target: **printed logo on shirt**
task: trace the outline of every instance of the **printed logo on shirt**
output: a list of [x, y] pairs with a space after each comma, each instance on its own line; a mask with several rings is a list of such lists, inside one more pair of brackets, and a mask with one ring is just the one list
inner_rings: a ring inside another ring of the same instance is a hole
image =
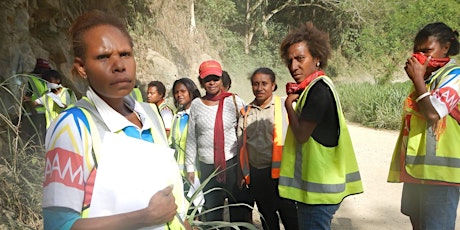
[[84, 177], [83, 172], [83, 158], [79, 155], [61, 148], [56, 148], [46, 153], [45, 174], [44, 187], [51, 183], [61, 183], [66, 186], [73, 187], [80, 190], [84, 189], [83, 180]]
[[436, 89], [436, 94], [435, 94], [438, 99], [445, 104], [449, 111], [456, 107], [460, 98], [456, 91], [453, 88], [449, 87], [444, 87], [437, 90]]

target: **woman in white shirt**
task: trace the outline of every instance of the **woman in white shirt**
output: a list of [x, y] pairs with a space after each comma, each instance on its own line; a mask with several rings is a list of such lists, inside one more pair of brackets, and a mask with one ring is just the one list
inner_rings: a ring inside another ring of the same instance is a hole
[[[229, 203], [239, 203], [234, 197], [238, 198], [239, 188], [236, 181], [238, 168], [236, 127], [239, 114], [239, 109], [244, 106], [243, 100], [239, 97], [224, 90], [222, 86], [222, 70], [221, 65], [216, 61], [210, 60], [202, 63], [199, 69], [199, 79], [201, 87], [205, 89], [206, 93], [203, 97], [193, 100], [191, 105], [186, 148], [186, 167], [188, 180], [193, 182], [195, 175], [195, 160], [198, 155], [198, 163], [201, 173], [200, 178], [202, 183], [217, 170], [217, 174], [208, 181], [204, 187], [205, 201], [205, 209], [208, 210], [218, 207], [223, 207], [225, 199], [229, 197]], [[206, 221], [223, 221], [223, 208], [218, 208], [205, 214]], [[246, 221], [247, 217], [238, 210], [238, 207], [230, 207], [230, 221]]]

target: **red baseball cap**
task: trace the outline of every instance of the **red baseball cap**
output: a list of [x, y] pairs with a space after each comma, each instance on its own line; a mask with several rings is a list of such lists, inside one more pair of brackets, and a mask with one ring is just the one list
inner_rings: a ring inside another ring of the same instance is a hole
[[218, 62], [214, 60], [207, 60], [209, 61], [205, 61], [200, 65], [199, 70], [199, 75], [201, 79], [203, 79], [210, 75], [214, 75], [220, 77], [222, 76], [222, 68], [219, 62]]

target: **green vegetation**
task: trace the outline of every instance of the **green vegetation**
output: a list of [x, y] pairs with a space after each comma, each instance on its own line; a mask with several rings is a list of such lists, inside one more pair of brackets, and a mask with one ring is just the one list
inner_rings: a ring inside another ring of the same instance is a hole
[[365, 73], [372, 76], [380, 82], [384, 83], [393, 80], [402, 70], [401, 66], [412, 50], [412, 41], [417, 31], [425, 25], [432, 22], [441, 21], [458, 30], [460, 26], [460, 22], [457, 17], [457, 13], [460, 9], [460, 2], [456, 0], [434, 0], [429, 2], [421, 0], [401, 1], [394, 0], [386, 1], [353, 0], [347, 1], [337, 1], [323, 0], [314, 2], [301, 0], [269, 1], [247, 1], [225, 0], [195, 0], [197, 25], [205, 28], [207, 34], [223, 59], [224, 66], [230, 70], [230, 74], [234, 74], [238, 76], [246, 76], [258, 67], [265, 66], [274, 69], [282, 82], [290, 80], [286, 68], [280, 60], [278, 50], [280, 42], [289, 29], [307, 21], [312, 21], [316, 26], [330, 34], [331, 43], [334, 51], [334, 55], [326, 71], [330, 77], [349, 77]]
[[[0, 93], [4, 96], [0, 100], [0, 123], [2, 128], [0, 131], [0, 137], [6, 142], [0, 143], [0, 149], [1, 153], [0, 158], [0, 205], [1, 209], [0, 226], [1, 229], [42, 229], [41, 212], [41, 199], [42, 181], [44, 165], [44, 149], [36, 128], [31, 120], [31, 116], [24, 113], [25, 111], [21, 103], [21, 96], [24, 91], [24, 86], [20, 87], [18, 92], [11, 91], [11, 80], [16, 80], [20, 76], [14, 76], [0, 84]], [[5, 103], [9, 98], [12, 103]]]
[[389, 129], [397, 129], [400, 127], [403, 101], [409, 93], [411, 85], [409, 81], [404, 83], [382, 84], [360, 83], [347, 83], [337, 85], [337, 88], [345, 116], [348, 121], [359, 123], [369, 127]]

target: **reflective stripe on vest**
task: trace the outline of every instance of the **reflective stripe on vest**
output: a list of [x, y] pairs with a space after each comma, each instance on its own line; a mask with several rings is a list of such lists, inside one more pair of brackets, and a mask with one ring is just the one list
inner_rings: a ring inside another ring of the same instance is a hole
[[[274, 117], [273, 140], [272, 160], [271, 173], [271, 177], [275, 179], [279, 178], [280, 168], [285, 135], [286, 135], [288, 124], [287, 112], [284, 106], [284, 100], [278, 96], [274, 95]], [[249, 157], [247, 149], [247, 136], [246, 132], [247, 124], [247, 116], [252, 106], [250, 105], [243, 107], [240, 111], [243, 117], [243, 141], [242, 146], [240, 150], [240, 164], [242, 171], [246, 184], [250, 184], [250, 174]]]
[[361, 179], [351, 140], [342, 111], [339, 99], [331, 81], [327, 76], [320, 76], [310, 83], [300, 96], [295, 111], [299, 116], [304, 105], [310, 89], [317, 81], [322, 80], [328, 85], [332, 92], [336, 103], [340, 131], [338, 141], [338, 145], [334, 147], [326, 147], [317, 142], [311, 137], [303, 144], [297, 142], [295, 137], [289, 126], [285, 141], [278, 188], [280, 196], [286, 198], [309, 204], [339, 204], [346, 196], [363, 192]]
[[[88, 180], [94, 180], [97, 170], [98, 154], [102, 145], [103, 136], [105, 132], [109, 130], [109, 129], [98, 112], [94, 105], [90, 102], [88, 98], [84, 97], [73, 105], [80, 108], [85, 115], [88, 121], [89, 127], [91, 134], [92, 145], [93, 149], [92, 154], [93, 161], [95, 162], [94, 167], [91, 171], [90, 175]], [[167, 141], [163, 123], [158, 119], [162, 119], [158, 113], [156, 108], [152, 108], [153, 104], [145, 103], [140, 103], [142, 107], [145, 111], [147, 116], [153, 124], [151, 129], [151, 133], [155, 143], [163, 145], [167, 145]], [[85, 196], [81, 214], [82, 218], [88, 217], [91, 200], [91, 197], [87, 197]], [[92, 193], [92, 188], [85, 188], [85, 194]], [[126, 99], [135, 100], [131, 97], [124, 97]]]
[[[397, 143], [394, 151], [388, 179], [389, 182], [402, 182], [437, 184], [441, 182], [456, 183], [460, 183], [460, 155], [459, 153], [460, 145], [457, 140], [460, 133], [460, 126], [453, 116], [446, 116], [442, 118], [434, 125], [435, 129], [427, 126], [427, 123], [423, 116], [418, 110], [417, 106], [413, 99], [413, 92], [411, 92], [404, 102], [404, 112], [402, 125]], [[448, 64], [437, 72], [427, 85], [427, 90], [433, 91], [438, 89], [450, 81], [460, 79], [453, 79], [449, 77], [452, 71], [459, 71], [460, 67], [454, 64]], [[460, 108], [458, 102], [455, 110]], [[408, 173], [401, 173], [402, 170]]]

